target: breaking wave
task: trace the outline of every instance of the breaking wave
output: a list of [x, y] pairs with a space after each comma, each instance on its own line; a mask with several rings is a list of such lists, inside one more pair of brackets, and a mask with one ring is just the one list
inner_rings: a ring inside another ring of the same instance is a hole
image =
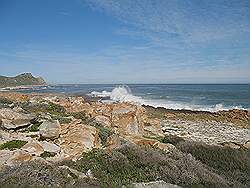
[[244, 109], [240, 106], [227, 106], [227, 107], [222, 104], [210, 105], [200, 105], [181, 102], [172, 101], [164, 99], [153, 99], [141, 98], [143, 97], [133, 95], [129, 87], [127, 86], [119, 86], [115, 88], [114, 88], [111, 92], [105, 91], [100, 92], [94, 91], [90, 93], [91, 96], [96, 97], [109, 97], [112, 101], [123, 102], [131, 102], [143, 105], [147, 105], [155, 107], [162, 107], [168, 109], [181, 110], [186, 109], [184, 110], [189, 110], [206, 111], [215, 112], [223, 110], [238, 109]]

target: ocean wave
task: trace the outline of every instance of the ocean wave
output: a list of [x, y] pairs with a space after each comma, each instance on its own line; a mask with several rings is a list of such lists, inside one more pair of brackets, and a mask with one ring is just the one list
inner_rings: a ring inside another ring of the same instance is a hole
[[127, 86], [119, 86], [115, 88], [110, 92], [105, 90], [101, 92], [95, 91], [91, 92], [90, 95], [96, 97], [109, 97], [111, 100], [119, 102], [129, 102], [136, 103], [142, 105], [147, 105], [155, 107], [162, 107], [167, 109], [182, 110], [186, 110], [205, 111], [216, 112], [218, 111], [236, 109], [240, 109], [247, 110], [239, 106], [224, 106], [223, 104], [207, 105], [200, 105], [181, 102], [172, 101], [164, 99], [148, 99], [133, 95], [129, 87]]

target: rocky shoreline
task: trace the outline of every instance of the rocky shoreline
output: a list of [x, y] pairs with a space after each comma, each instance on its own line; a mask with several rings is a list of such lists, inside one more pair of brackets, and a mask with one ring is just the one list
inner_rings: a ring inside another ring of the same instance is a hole
[[[155, 108], [148, 106], [142, 106], [130, 103], [103, 103], [96, 99], [77, 96], [69, 96], [61, 94], [44, 94], [36, 93], [26, 94], [10, 92], [0, 92], [0, 164], [1, 168], [0, 179], [2, 185], [20, 186], [23, 182], [20, 177], [27, 178], [26, 186], [49, 186], [104, 187], [137, 186], [132, 183], [149, 182], [160, 180], [183, 187], [197, 186], [201, 185], [207, 187], [212, 186], [219, 187], [236, 186], [245, 187], [249, 186], [249, 165], [244, 164], [246, 169], [240, 174], [227, 174], [226, 169], [220, 169], [210, 164], [215, 162], [218, 156], [212, 156], [209, 162], [200, 157], [199, 153], [194, 153], [198, 147], [208, 151], [213, 150], [232, 154], [233, 161], [236, 155], [243, 156], [245, 162], [249, 163], [250, 135], [250, 112], [242, 110], [221, 111], [216, 113], [181, 110], [169, 110], [161, 108]], [[33, 169], [33, 179], [28, 178], [20, 170], [25, 168]], [[47, 167], [45, 173], [37, 164]], [[232, 179], [241, 176], [244, 180]], [[60, 174], [52, 175], [56, 169]], [[136, 187], [148, 187], [142, 184]], [[54, 179], [51, 183], [50, 178]], [[187, 166], [183, 163], [191, 165]]]

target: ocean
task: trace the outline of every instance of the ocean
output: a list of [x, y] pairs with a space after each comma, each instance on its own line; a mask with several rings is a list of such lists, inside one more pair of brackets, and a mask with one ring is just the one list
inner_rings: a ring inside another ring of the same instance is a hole
[[105, 100], [134, 102], [146, 105], [150, 105], [156, 107], [163, 107], [169, 109], [183, 109], [192, 110], [209, 111], [213, 112], [221, 110], [238, 109], [243, 109], [250, 110], [250, 84], [130, 84], [126, 85], [106, 84], [68, 84], [64, 85], [51, 85], [44, 87], [36, 87], [32, 90], [28, 89], [23, 90], [22, 92], [46, 92], [85, 95], [101, 97], [105, 97]]

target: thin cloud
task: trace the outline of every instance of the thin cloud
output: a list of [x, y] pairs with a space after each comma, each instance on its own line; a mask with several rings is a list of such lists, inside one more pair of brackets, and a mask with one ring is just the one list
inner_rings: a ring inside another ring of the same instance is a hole
[[190, 1], [176, 0], [172, 1], [162, 0], [153, 1], [153, 0], [85, 0], [94, 10], [106, 11], [109, 14], [113, 15], [126, 24], [136, 27], [139, 31], [130, 30], [130, 36], [132, 32], [136, 35], [140, 32], [144, 32], [144, 36], [150, 37], [155, 40], [159, 40], [159, 37], [164, 40], [162, 43], [166, 43], [169, 39], [173, 38], [189, 42], [202, 42], [212, 40], [223, 39], [223, 38], [250, 32], [250, 1], [246, 0], [233, 0], [229, 1], [225, 0], [200, 0], [198, 1], [194, 0]]

